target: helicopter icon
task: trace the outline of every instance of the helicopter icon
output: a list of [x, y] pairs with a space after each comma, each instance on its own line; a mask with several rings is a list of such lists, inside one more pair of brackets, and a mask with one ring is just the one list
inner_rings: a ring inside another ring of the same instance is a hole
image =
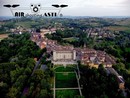
[[68, 5], [62, 4], [60, 5], [56, 4], [52, 4], [51, 7], [42, 7], [40, 3], [38, 4], [30, 4], [30, 7], [20, 7], [20, 5], [19, 4], [15, 4], [11, 5], [10, 4], [4, 5], [2, 6], [9, 8], [13, 16], [20, 17], [25, 17], [27, 15], [32, 15], [39, 16], [37, 15], [46, 16], [50, 16], [48, 17], [52, 16], [50, 17], [58, 16], [62, 16], [61, 11], [63, 8], [68, 7]]

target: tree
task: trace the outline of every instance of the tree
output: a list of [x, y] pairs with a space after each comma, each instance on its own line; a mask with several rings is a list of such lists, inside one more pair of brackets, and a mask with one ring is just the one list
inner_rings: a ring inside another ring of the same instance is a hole
[[18, 90], [16, 88], [12, 87], [13, 88], [10, 88], [8, 93], [7, 94], [7, 98], [17, 98]]
[[38, 69], [36, 70], [35, 71], [33, 76], [33, 80], [37, 82], [36, 83], [40, 82], [44, 77], [45, 76], [43, 70]]
[[25, 74], [29, 76], [32, 72], [30, 68], [28, 66], [25, 70]]
[[87, 98], [97, 98], [95, 97], [100, 98], [100, 97], [103, 98], [117, 98], [115, 94], [116, 93], [118, 93], [118, 85], [117, 78], [113, 75], [109, 74], [111, 75], [107, 75], [104, 69], [105, 68], [98, 68], [100, 69], [92, 68], [86, 68], [86, 66], [84, 66], [80, 67], [81, 76], [80, 83], [82, 86], [83, 84], [83, 89], [82, 91], [83, 95]]
[[103, 95], [100, 96], [100, 98], [109, 98], [104, 92]]
[[44, 89], [42, 89], [39, 94], [37, 98], [49, 98], [48, 93], [48, 91]]

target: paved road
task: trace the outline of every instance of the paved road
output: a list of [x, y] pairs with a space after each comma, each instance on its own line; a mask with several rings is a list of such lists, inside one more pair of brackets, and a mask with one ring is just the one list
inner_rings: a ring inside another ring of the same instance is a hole
[[77, 63], [76, 66], [77, 64], [78, 74], [79, 77], [78, 77], [80, 80], [80, 73], [79, 68]]
[[46, 70], [48, 68], [47, 65], [43, 65], [45, 64], [41, 65], [41, 68], [39, 69]]
[[36, 63], [32, 73], [31, 76], [32, 76], [40, 63], [42, 58], [43, 58], [44, 55], [44, 53]]

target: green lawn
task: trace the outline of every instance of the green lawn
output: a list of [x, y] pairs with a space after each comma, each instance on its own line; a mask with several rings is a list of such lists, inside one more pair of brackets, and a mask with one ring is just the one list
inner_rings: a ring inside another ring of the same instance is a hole
[[78, 87], [77, 82], [77, 81], [75, 73], [57, 73], [55, 74], [56, 78], [56, 88], [67, 88]]
[[56, 98], [79, 98], [77, 97], [75, 96], [79, 96], [79, 91], [77, 90], [57, 90], [56, 93]]
[[54, 70], [57, 72], [74, 72], [74, 68], [70, 67], [66, 67], [66, 68], [63, 67], [59, 67]]
[[69, 37], [71, 38], [63, 38], [63, 40], [65, 40], [69, 42], [77, 41], [78, 39], [74, 37]]
[[[56, 85], [55, 83], [56, 88], [74, 88], [78, 87], [77, 79], [76, 78], [76, 74], [74, 73], [75, 69], [76, 68], [72, 68], [76, 66], [75, 65], [71, 66], [70, 64], [70, 66], [65, 68], [66, 67], [61, 66], [55, 69], [55, 72], [58, 72], [56, 73], [55, 74], [55, 81]], [[73, 97], [78, 98], [79, 98], [80, 94], [79, 95], [79, 90], [75, 90], [71, 89], [73, 90], [56, 90], [56, 98], [75, 98]], [[61, 73], [58, 73], [59, 71]]]

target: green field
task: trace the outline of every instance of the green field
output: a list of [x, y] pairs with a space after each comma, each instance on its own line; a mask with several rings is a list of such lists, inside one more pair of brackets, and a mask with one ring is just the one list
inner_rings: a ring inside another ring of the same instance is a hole
[[36, 25], [40, 25], [40, 23], [33, 21], [29, 22], [31, 21], [25, 21], [27, 22], [23, 21], [25, 22], [19, 22], [14, 25], [19, 26], [20, 26], [28, 28], [31, 28], [33, 24], [35, 27]]
[[[75, 65], [70, 65], [68, 68], [68, 66], [66, 67], [60, 66], [55, 69], [55, 88], [58, 88], [56, 89], [60, 88], [60, 90], [56, 90], [56, 98], [78, 98], [80, 96], [79, 91], [78, 89], [72, 89], [74, 88], [78, 88], [78, 85], [75, 72], [74, 73], [75, 69]], [[66, 90], [64, 89], [62, 88], [66, 88]], [[68, 88], [70, 89], [67, 89]]]
[[56, 92], [56, 98], [75, 98], [73, 97], [77, 98], [79, 98], [75, 96], [79, 96], [79, 91], [77, 90], [59, 90], [57, 91]]
[[66, 67], [66, 68], [63, 67], [59, 67], [54, 70], [57, 72], [74, 72], [74, 68], [70, 67]]
[[130, 29], [129, 27], [123, 26], [109, 26], [108, 29], [112, 31], [129, 31]]
[[74, 37], [69, 37], [71, 38], [63, 38], [63, 40], [65, 40], [69, 42], [77, 41], [78, 39]]
[[56, 88], [67, 88], [78, 87], [77, 83], [76, 74], [74, 73], [57, 73], [55, 74], [56, 78]]

